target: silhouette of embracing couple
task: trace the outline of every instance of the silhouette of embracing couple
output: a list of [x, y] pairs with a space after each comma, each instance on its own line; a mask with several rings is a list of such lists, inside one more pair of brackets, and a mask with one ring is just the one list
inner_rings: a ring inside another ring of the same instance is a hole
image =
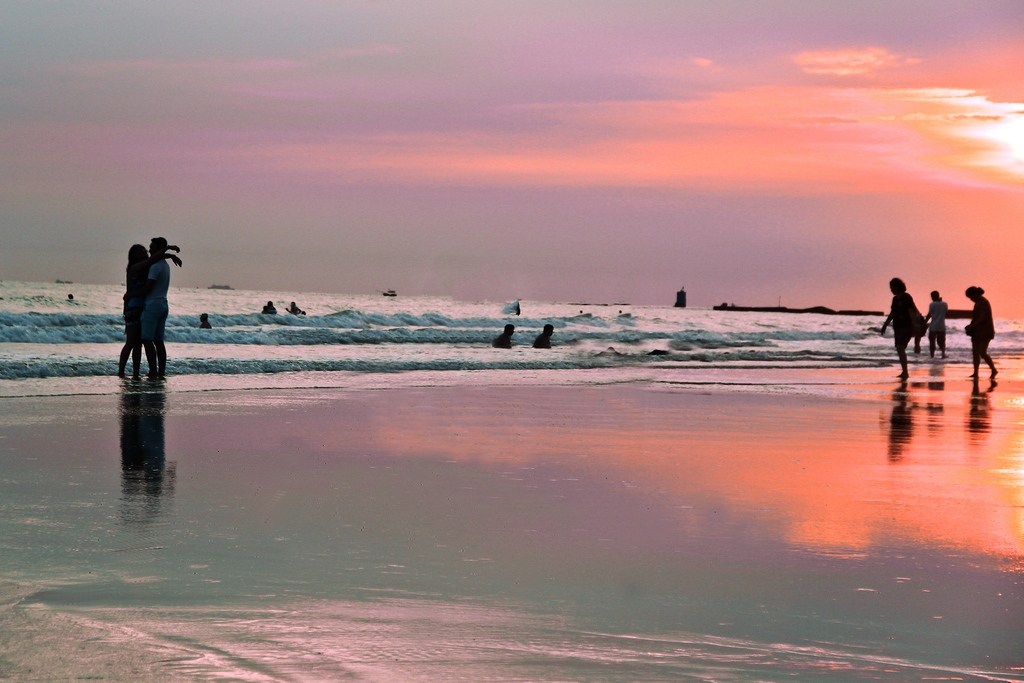
[[170, 267], [166, 260], [170, 260], [180, 267], [183, 261], [174, 252], [181, 252], [177, 246], [169, 245], [164, 237], [156, 237], [151, 240], [148, 251], [142, 244], [134, 244], [129, 251], [126, 272], [126, 291], [123, 297], [126, 342], [120, 353], [118, 376], [124, 378], [129, 354], [133, 361], [133, 379], [140, 379], [141, 351], [145, 348], [149, 379], [161, 379], [165, 376], [166, 364], [166, 351], [164, 343], [164, 333], [168, 312], [167, 296], [170, 278]]

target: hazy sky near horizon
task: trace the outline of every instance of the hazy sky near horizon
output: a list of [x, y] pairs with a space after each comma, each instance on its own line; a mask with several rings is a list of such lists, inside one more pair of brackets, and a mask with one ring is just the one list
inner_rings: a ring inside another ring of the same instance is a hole
[[382, 289], [500, 301], [517, 298], [672, 304], [675, 289], [685, 284], [693, 306], [721, 303], [886, 307], [888, 278], [902, 275], [922, 304], [935, 287], [956, 307], [969, 307], [961, 292], [970, 283], [984, 286], [999, 314], [1024, 315], [1020, 273], [1024, 240], [1024, 3], [1016, 0], [715, 1], [319, 1], [121, 2], [0, 2], [0, 280], [121, 282], [129, 244], [160, 234], [181, 245], [186, 266], [173, 274], [175, 285], [368, 293]]

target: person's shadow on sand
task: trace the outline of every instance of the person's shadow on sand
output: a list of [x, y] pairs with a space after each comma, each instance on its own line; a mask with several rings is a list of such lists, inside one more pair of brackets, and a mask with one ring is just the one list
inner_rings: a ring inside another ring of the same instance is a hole
[[167, 503], [173, 498], [175, 477], [174, 462], [168, 468], [165, 462], [165, 442], [164, 419], [166, 407], [166, 396], [161, 386], [155, 390], [137, 391], [126, 390], [121, 396], [120, 413], [121, 439], [121, 496], [119, 517], [126, 526], [138, 528], [148, 527], [161, 516]]

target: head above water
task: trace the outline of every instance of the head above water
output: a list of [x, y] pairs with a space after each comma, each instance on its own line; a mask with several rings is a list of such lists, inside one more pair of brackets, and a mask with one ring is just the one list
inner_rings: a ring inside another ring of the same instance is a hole
[[899, 278], [892, 278], [889, 283], [890, 289], [893, 294], [901, 294], [906, 292], [907, 290], [906, 284]]

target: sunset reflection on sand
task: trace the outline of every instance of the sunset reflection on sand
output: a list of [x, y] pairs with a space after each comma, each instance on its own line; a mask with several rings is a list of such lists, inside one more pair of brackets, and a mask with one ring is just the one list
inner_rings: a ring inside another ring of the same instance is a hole
[[[927, 547], [944, 547], [1016, 561], [1024, 550], [1021, 503], [1021, 438], [1018, 410], [993, 410], [987, 380], [971, 395], [971, 385], [959, 379], [954, 388], [935, 377], [895, 386], [888, 404], [792, 398], [784, 411], [762, 397], [707, 395], [696, 399], [649, 392], [617, 393], [598, 414], [574, 410], [573, 393], [600, 391], [593, 389], [564, 389], [523, 400], [504, 401], [483, 394], [478, 402], [451, 405], [444, 396], [423, 395], [424, 402], [407, 411], [393, 406], [382, 412], [371, 410], [372, 427], [361, 434], [366, 448], [405, 457], [439, 457], [472, 461], [496, 468], [553, 460], [622, 482], [635, 496], [669, 497], [668, 504], [687, 505], [719, 500], [797, 547], [825, 552], [861, 551], [884, 546], [894, 539]], [[682, 512], [681, 523], [693, 517]]]

